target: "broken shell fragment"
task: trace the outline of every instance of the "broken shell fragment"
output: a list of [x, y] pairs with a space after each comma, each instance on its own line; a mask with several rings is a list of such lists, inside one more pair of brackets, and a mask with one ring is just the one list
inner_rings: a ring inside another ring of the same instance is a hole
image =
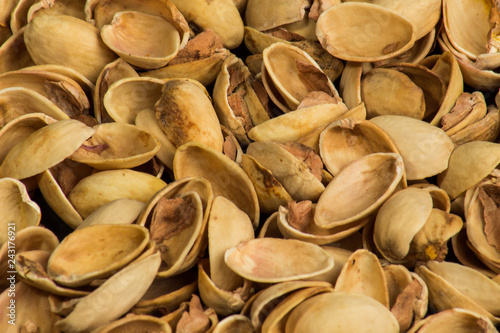
[[77, 228], [83, 228], [91, 225], [104, 224], [131, 224], [135, 222], [145, 206], [145, 203], [132, 199], [121, 198], [108, 202], [97, 209], [84, 220], [82, 222]]
[[431, 315], [416, 323], [407, 333], [427, 333], [452, 330], [453, 332], [460, 333], [467, 333], [473, 331], [488, 333], [494, 333], [498, 332], [492, 322], [485, 316], [477, 313], [473, 311], [459, 308], [455, 308], [451, 309], [447, 309]]
[[172, 329], [168, 323], [156, 317], [145, 315], [126, 315], [125, 317], [115, 321], [109, 324], [92, 331], [92, 333], [113, 333], [130, 331], [130, 332], [143, 330], [144, 331], [149, 331], [157, 333], [171, 333]]

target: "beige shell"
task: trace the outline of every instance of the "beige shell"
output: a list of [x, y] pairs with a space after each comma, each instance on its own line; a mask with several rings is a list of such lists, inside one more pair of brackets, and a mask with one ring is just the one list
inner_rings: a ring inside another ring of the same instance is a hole
[[145, 203], [132, 199], [121, 198], [109, 202], [98, 208], [84, 220], [82, 222], [77, 228], [82, 228], [93, 225], [102, 224], [131, 224], [135, 222], [145, 206]]
[[389, 9], [369, 3], [348, 2], [333, 6], [321, 14], [316, 25], [316, 33], [320, 42], [325, 49], [334, 56], [347, 61], [369, 62], [387, 59], [399, 55], [412, 47], [416, 40], [416, 26], [406, 18]]
[[[135, 304], [139, 301], [153, 281], [161, 261], [159, 253], [157, 253], [129, 265], [108, 279], [98, 288], [89, 295], [79, 299], [73, 311], [66, 317], [56, 323], [56, 327], [66, 332], [78, 332], [84, 330], [90, 330], [98, 327], [117, 319], [123, 315]], [[95, 304], [100, 304], [100, 307], [96, 307]], [[108, 309], [106, 312], [101, 309]]]
[[24, 27], [11, 36], [4, 42], [0, 46], [0, 73], [4, 73], [6, 72], [20, 69], [24, 67], [34, 65], [34, 63], [26, 48], [24, 41]]
[[[73, 153], [84, 141], [94, 134], [95, 130], [76, 120], [70, 119], [65, 119], [46, 126], [36, 131], [24, 140], [11, 149], [0, 166], [0, 175], [3, 177], [12, 177], [18, 179], [22, 179], [36, 175], [57, 164]], [[31, 160], [29, 164], [24, 163], [27, 160]]]
[[370, 120], [380, 127], [388, 134], [395, 144], [402, 156], [408, 180], [417, 180], [422, 179], [436, 175], [447, 169], [450, 156], [454, 148], [453, 143], [444, 131], [423, 121], [414, 119], [408, 117], [392, 115], [374, 117]]
[[157, 153], [160, 148], [160, 142], [156, 137], [134, 125], [123, 123], [107, 123], [94, 126], [95, 132], [90, 139], [84, 142], [81, 147], [70, 156], [72, 160], [89, 165], [97, 169], [104, 170], [123, 168], [133, 168], [143, 164], [152, 158]]
[[427, 333], [443, 331], [452, 331], [458, 333], [467, 333], [476, 330], [479, 332], [490, 333], [498, 332], [494, 325], [488, 318], [473, 311], [457, 308], [445, 310], [433, 314], [418, 322], [407, 332], [410, 333]]
[[48, 263], [48, 272], [51, 278], [58, 283], [68, 286], [82, 286], [97, 278], [108, 277], [129, 263], [143, 251], [149, 241], [149, 235], [146, 228], [136, 225], [96, 225], [76, 230], [65, 238], [52, 254]]
[[[228, 266], [239, 275], [251, 281], [271, 283], [281, 282], [301, 279], [320, 274], [329, 270], [333, 267], [333, 259], [323, 249], [316, 245], [298, 240], [288, 240], [272, 238], [258, 238], [250, 241], [240, 243], [238, 246], [227, 250], [225, 254], [225, 261]], [[291, 257], [289, 253], [296, 253]]]
[[178, 31], [174, 25], [160, 16], [151, 15], [136, 11], [123, 11], [115, 14], [111, 23], [103, 26], [101, 30], [101, 38], [106, 45], [123, 59], [135, 66], [146, 69], [153, 69], [165, 66], [171, 59], [175, 57], [180, 47], [181, 37]]
[[[25, 32], [25, 40], [26, 46], [33, 60], [37, 65], [46, 64], [58, 64], [67, 66], [73, 68], [81, 73], [92, 82], [95, 82], [99, 74], [105, 65], [115, 60], [117, 56], [103, 43], [99, 35], [99, 29], [84, 21], [68, 15], [43, 15], [34, 17], [27, 26]], [[70, 46], [60, 41], [71, 41]]]
[[172, 329], [168, 323], [156, 317], [145, 315], [128, 315], [124, 317], [109, 324], [92, 331], [92, 333], [114, 333], [130, 331], [132, 332], [141, 330], [152, 331], [159, 333], [171, 333]]
[[329, 282], [334, 286], [343, 267], [347, 262], [349, 258], [353, 252], [353, 251], [339, 247], [329, 245], [325, 245], [321, 247], [333, 258], [334, 262], [334, 267], [329, 271], [312, 277], [307, 280]]
[[[341, 172], [328, 184], [325, 190], [319, 199], [314, 217], [314, 221], [319, 227], [326, 228], [330, 228], [343, 225], [363, 219], [380, 207], [383, 203], [394, 191], [400, 182], [403, 176], [404, 170], [403, 162], [399, 154], [389, 153], [374, 153], [360, 158], [343, 168]], [[359, 197], [360, 190], [366, 194]]]
[[348, 108], [353, 108], [357, 106], [362, 103], [361, 90], [361, 80], [363, 73], [363, 63], [358, 62], [348, 61], [345, 66], [340, 78], [339, 90], [344, 102]]
[[190, 142], [178, 148], [174, 158], [173, 169], [174, 175], [177, 180], [188, 176], [195, 177], [204, 177], [209, 181], [212, 187], [214, 197], [223, 196], [235, 203], [237, 207], [245, 212], [250, 218], [255, 228], [259, 225], [259, 217], [260, 211], [256, 191], [251, 181], [245, 172], [233, 161], [221, 153], [213, 149], [195, 142]]
[[285, 333], [300, 333], [313, 331], [318, 333], [329, 332], [334, 326], [337, 332], [341, 333], [354, 332], [361, 332], [369, 328], [371, 332], [377, 332], [394, 333], [399, 332], [399, 325], [395, 318], [385, 306], [368, 296], [353, 293], [341, 292], [333, 292], [314, 296], [303, 302], [292, 311], [287, 321]]
[[83, 20], [85, 20], [85, 16], [84, 9], [85, 3], [83, 3], [78, 0], [59, 0], [55, 2], [47, 4], [44, 0], [37, 0], [31, 6], [28, 11], [27, 15], [28, 23], [36, 15], [57, 15], [61, 14], [73, 16]]
[[228, 316], [221, 320], [214, 329], [212, 333], [228, 333], [232, 332], [249, 333], [253, 333], [254, 331], [253, 327], [248, 317], [241, 315], [237, 314], [235, 315]]

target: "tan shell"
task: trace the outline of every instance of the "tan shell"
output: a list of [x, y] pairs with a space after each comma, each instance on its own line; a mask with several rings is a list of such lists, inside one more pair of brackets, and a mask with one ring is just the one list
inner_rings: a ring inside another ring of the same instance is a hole
[[121, 198], [108, 202], [97, 209], [84, 220], [77, 228], [82, 228], [93, 225], [104, 224], [131, 224], [135, 222], [145, 206], [145, 203], [132, 199]]
[[[417, 39], [415, 25], [406, 18], [389, 9], [369, 3], [352, 2], [336, 5], [321, 14], [316, 25], [316, 33], [320, 42], [325, 49], [334, 56], [347, 61], [370, 62], [384, 60], [398, 55], [411, 48]], [[367, 28], [371, 26], [376, 28]]]
[[[288, 240], [272, 238], [260, 238], [241, 243], [237, 246], [226, 251], [225, 256], [225, 261], [228, 266], [239, 275], [249, 280], [259, 282], [273, 283], [301, 279], [320, 274], [329, 270], [333, 267], [333, 259], [322, 249], [319, 246], [305, 242], [296, 240]], [[296, 255], [290, 257], [289, 253], [295, 253]]]
[[370, 120], [380, 127], [388, 134], [395, 144], [402, 156], [408, 180], [416, 180], [425, 178], [436, 175], [447, 169], [450, 156], [454, 148], [453, 143], [444, 131], [423, 121], [414, 119], [408, 117], [392, 115], [374, 117]]
[[123, 11], [115, 14], [111, 23], [103, 26], [101, 30], [101, 37], [104, 43], [112, 50], [122, 58], [131, 64], [146, 69], [153, 69], [165, 66], [171, 59], [175, 57], [180, 47], [181, 37], [178, 31], [174, 25], [160, 16], [151, 15], [136, 11]]
[[85, 20], [84, 8], [85, 4], [78, 0], [59, 0], [48, 4], [42, 0], [38, 0], [30, 7], [28, 11], [27, 16], [29, 22], [36, 15], [57, 15], [61, 14], [73, 16], [83, 20]]
[[24, 67], [34, 65], [34, 63], [31, 57], [26, 48], [24, 41], [24, 27], [8, 38], [5, 42], [1, 43], [0, 50], [0, 73], [4, 73], [6, 72], [20, 69]]
[[[31, 22], [27, 25], [25, 32], [25, 40], [26, 46], [35, 64], [58, 64], [67, 66], [73, 68], [81, 73], [92, 82], [95, 82], [99, 74], [105, 65], [116, 59], [116, 55], [103, 43], [99, 35], [99, 29], [84, 21], [68, 15], [43, 15], [34, 17]], [[60, 41], [71, 41], [71, 46], [66, 44]]]
[[237, 315], [232, 315], [225, 318], [220, 321], [214, 329], [212, 333], [228, 333], [232, 332], [249, 333], [253, 333], [254, 331], [253, 327], [248, 317], [242, 315], [236, 314]]
[[126, 317], [122, 318], [111, 323], [105, 326], [92, 331], [92, 333], [115, 333], [127, 331], [137, 331], [141, 330], [152, 331], [159, 333], [171, 333], [172, 329], [168, 323], [156, 317], [145, 315], [127, 315]]
[[[314, 217], [314, 221], [319, 227], [326, 228], [330, 228], [343, 225], [363, 219], [380, 207], [383, 203], [394, 191], [400, 182], [404, 173], [402, 160], [400, 155], [392, 153], [374, 153], [360, 158], [343, 168], [341, 172], [328, 184], [324, 192], [319, 199]], [[359, 195], [361, 190], [366, 194], [361, 197]]]
[[[60, 162], [70, 155], [87, 139], [94, 134], [95, 130], [76, 120], [65, 119], [46, 126], [36, 131], [23, 141], [18, 144], [8, 153], [0, 166], [0, 175], [3, 177], [12, 177], [17, 179], [21, 179], [33, 176], [42, 172]], [[24, 163], [27, 160], [31, 160], [29, 164]]]
[[52, 254], [48, 263], [48, 272], [51, 278], [58, 283], [68, 286], [84, 286], [94, 279], [105, 277], [109, 276], [129, 263], [143, 251], [149, 241], [149, 235], [146, 228], [136, 225], [96, 225], [76, 230], [65, 238]]
[[490, 333], [498, 332], [494, 325], [488, 318], [473, 311], [457, 308], [451, 309], [440, 311], [439, 313], [433, 314], [418, 322], [407, 332], [410, 333], [427, 333], [452, 330], [453, 332], [460, 333], [467, 333], [476, 330], [479, 332]]
[[342, 269], [347, 262], [353, 251], [339, 247], [329, 245], [325, 245], [321, 247], [333, 258], [334, 262], [334, 267], [329, 271], [319, 275], [309, 278], [309, 280], [316, 281], [322, 281], [331, 283], [334, 286]]
[[237, 207], [247, 213], [256, 229], [259, 223], [259, 208], [257, 196], [254, 186], [245, 172], [233, 161], [219, 152], [213, 149], [195, 142], [191, 142], [179, 147], [175, 155], [173, 168], [175, 179], [179, 179], [190, 176], [193, 177], [204, 177], [209, 181], [212, 187], [214, 197], [223, 196], [235, 203]]
[[363, 73], [363, 63], [358, 62], [348, 61], [345, 66], [343, 71], [341, 75], [339, 87], [340, 94], [344, 102], [348, 108], [353, 108], [357, 106], [362, 102], [361, 91], [361, 80]]

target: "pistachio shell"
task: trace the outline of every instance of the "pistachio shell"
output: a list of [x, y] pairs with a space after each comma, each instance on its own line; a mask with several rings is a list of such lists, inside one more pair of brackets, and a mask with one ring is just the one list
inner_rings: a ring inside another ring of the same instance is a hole
[[458, 333], [467, 333], [475, 330], [486, 333], [498, 332], [492, 322], [486, 317], [475, 312], [468, 310], [457, 308], [442, 311], [438, 313], [429, 316], [415, 324], [407, 333], [428, 333], [449, 330]]
[[77, 228], [82, 228], [93, 225], [104, 224], [131, 224], [135, 222], [140, 213], [145, 208], [145, 203], [132, 199], [121, 198], [108, 202], [97, 209], [84, 220]]
[[171, 333], [172, 329], [168, 323], [156, 317], [145, 315], [129, 315], [121, 319], [115, 321], [105, 326], [95, 330], [91, 333], [115, 333], [127, 331], [136, 331], [140, 330], [153, 331], [159, 333]]
[[26, 48], [24, 40], [24, 27], [11, 36], [4, 42], [0, 44], [0, 73], [4, 73], [6, 72], [20, 69], [24, 67], [34, 65], [34, 63], [31, 57]]
[[245, 20], [248, 26], [260, 31], [267, 30], [279, 26], [299, 21], [304, 17], [305, 13], [306, 1], [302, 0], [286, 1], [283, 0], [271, 2], [259, 0], [248, 0], [247, 7], [245, 14]]
[[248, 317], [242, 315], [236, 314], [237, 315], [232, 315], [225, 318], [220, 321], [214, 329], [212, 333], [226, 333], [233, 332], [250, 333], [255, 332]]
[[351, 109], [357, 106], [362, 102], [361, 91], [361, 80], [363, 73], [362, 63], [350, 61], [349, 60], [346, 64], [341, 76], [340, 83], [339, 87], [340, 93], [347, 107]]

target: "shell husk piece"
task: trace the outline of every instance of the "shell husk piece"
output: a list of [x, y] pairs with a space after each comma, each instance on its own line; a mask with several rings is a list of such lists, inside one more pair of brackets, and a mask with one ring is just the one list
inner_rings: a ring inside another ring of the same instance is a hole
[[222, 316], [226, 316], [237, 313], [241, 311], [246, 301], [250, 298], [252, 285], [251, 281], [245, 280], [236, 290], [225, 290], [218, 287], [214, 284], [213, 280], [209, 277], [210, 271], [207, 272], [208, 266], [208, 261], [200, 261], [198, 264], [198, 287], [202, 301], [210, 308], [214, 309], [216, 313]]
[[99, 328], [92, 331], [92, 333], [109, 333], [141, 331], [150, 331], [160, 333], [171, 333], [172, 329], [168, 323], [163, 320], [159, 318], [147, 315], [128, 315], [124, 317], [109, 324]]
[[458, 308], [441, 311], [431, 315], [412, 326], [408, 333], [428, 333], [449, 330], [458, 333], [465, 333], [475, 331], [487, 333], [494, 333], [498, 332], [492, 322], [485, 316], [472, 311]]
[[305, 13], [306, 1], [302, 0], [286, 1], [282, 0], [271, 3], [267, 1], [257, 0], [248, 0], [247, 7], [245, 14], [245, 20], [247, 25], [257, 30], [262, 31], [270, 29], [275, 27], [300, 21], [304, 17]]
[[164, 181], [154, 176], [145, 173], [127, 169], [121, 170], [111, 170], [99, 172], [86, 177], [79, 182], [68, 195], [69, 200], [84, 219], [88, 217], [92, 212], [101, 206], [110, 201], [121, 198], [134, 199], [142, 202], [146, 202], [159, 190], [167, 185]]
[[254, 231], [252, 223], [247, 214], [242, 211], [233, 203], [224, 197], [220, 196], [214, 198], [208, 222], [208, 247], [210, 262], [210, 276], [212, 281], [218, 288], [229, 291], [233, 291], [243, 284], [243, 280], [228, 267], [224, 261], [224, 254], [227, 249], [237, 246], [240, 242], [247, 241], [254, 238]]
[[[27, 26], [25, 30], [25, 40], [26, 46], [35, 64], [55, 64], [64, 65], [74, 69], [81, 73], [94, 83], [105, 65], [115, 60], [117, 56], [103, 43], [99, 35], [99, 29], [84, 21], [68, 15], [57, 15], [51, 16], [41, 15], [33, 18]], [[78, 45], [73, 44], [70, 48], [59, 41], [70, 40]], [[47, 47], [47, 45], [55, 45], [52, 47]]]
[[361, 79], [363, 74], [363, 70], [362, 63], [358, 62], [348, 61], [345, 66], [340, 79], [339, 90], [344, 102], [349, 109], [351, 109], [357, 106], [362, 103], [361, 90]]
[[235, 314], [227, 317], [221, 320], [214, 329], [212, 333], [227, 333], [234, 332], [249, 333], [253, 333], [254, 329], [248, 317], [239, 314]]
[[124, 168], [133, 168], [143, 164], [150, 160], [157, 153], [160, 148], [160, 142], [156, 137], [134, 125], [123, 123], [107, 123], [94, 126], [95, 132], [90, 139], [83, 143], [84, 144], [69, 157], [77, 162], [86, 164], [100, 170], [106, 170]]
[[254, 186], [257, 194], [260, 210], [264, 213], [272, 213], [277, 211], [280, 205], [286, 205], [288, 201], [292, 201], [292, 198], [282, 185], [272, 174], [273, 173], [263, 166], [253, 157], [243, 153], [241, 166], [246, 173], [248, 175]]
[[317, 128], [321, 126], [326, 125], [336, 120], [348, 111], [346, 106], [342, 102], [335, 104], [322, 104], [299, 109], [273, 118], [254, 127], [248, 133], [249, 138], [255, 141], [272, 141], [281, 143], [285, 143], [291, 141], [296, 141], [312, 132]]
[[10, 71], [17, 70], [25, 67], [30, 66], [35, 64], [32, 59], [25, 45], [24, 40], [24, 27], [11, 36], [4, 42], [0, 44], [0, 73], [4, 73]]
[[389, 308], [389, 296], [386, 278], [381, 265], [376, 255], [367, 250], [361, 249], [352, 253], [343, 267], [337, 280], [335, 286], [335, 292], [341, 291], [345, 292], [362, 294], [371, 297], [379, 302], [384, 306]]
[[449, 159], [449, 167], [442, 173], [438, 177], [437, 185], [448, 193], [451, 200], [453, 200], [470, 188], [477, 184], [489, 174], [500, 162], [500, 146], [496, 143], [480, 141], [474, 141], [463, 144], [454, 149]]
[[103, 98], [103, 104], [108, 114], [114, 121], [134, 124], [137, 114], [144, 109], [154, 109], [155, 103], [159, 100], [163, 86], [165, 82], [162, 80], [149, 77], [127, 77], [116, 81], [110, 85]]
[[451, 204], [450, 199], [447, 193], [442, 189], [435, 185], [427, 183], [416, 183], [409, 186], [409, 187], [423, 189], [429, 192], [432, 198], [433, 202], [433, 207], [441, 210], [448, 213], [451, 211]]
[[336, 282], [341, 271], [344, 266], [348, 261], [349, 257], [352, 255], [353, 251], [339, 247], [329, 245], [325, 245], [321, 247], [333, 258], [334, 262], [334, 267], [329, 271], [319, 275], [311, 277], [307, 280], [316, 281], [322, 281], [327, 282], [335, 286]]
[[51, 254], [51, 251], [41, 250], [24, 251], [16, 256], [16, 269], [23, 282], [37, 288], [51, 293], [57, 295], [69, 297], [82, 297], [87, 295], [91, 292], [82, 290], [68, 288], [57, 285], [49, 276], [47, 273], [47, 264]]
[[171, 59], [175, 57], [180, 47], [180, 36], [175, 26], [166, 20], [159, 16], [147, 14], [135, 11], [124, 11], [115, 14], [111, 23], [102, 27], [101, 32], [101, 38], [106, 45], [123, 59], [135, 66], [146, 69], [154, 69], [165, 66]]
[[193, 23], [203, 29], [211, 29], [222, 38], [223, 43], [225, 48], [232, 49], [237, 47], [242, 43], [244, 34], [244, 24], [239, 12], [232, 0], [225, 0], [214, 2], [208, 2], [201, 0], [196, 0], [187, 2], [180, 0], [171, 0], [188, 21]]
[[[343, 168], [339, 174], [328, 184], [325, 190], [319, 199], [314, 217], [314, 221], [319, 227], [326, 228], [330, 228], [346, 224], [363, 219], [380, 207], [383, 203], [394, 191], [400, 182], [403, 176], [404, 170], [403, 162], [399, 154], [389, 153], [374, 153], [360, 158]], [[358, 194], [361, 187], [365, 193], [371, 193], [360, 198]]]
[[278, 213], [280, 212], [276, 211], [270, 215], [263, 224], [259, 233], [256, 238], [272, 237], [270, 238], [284, 238], [284, 237], [278, 227], [277, 222], [279, 217]]
[[298, 157], [290, 151], [301, 149], [299, 150], [312, 156], [306, 157], [312, 160], [315, 156], [319, 158], [311, 149], [301, 145], [293, 145], [291, 146], [280, 144], [276, 142], [269, 142], [261, 141], [251, 143], [247, 148], [247, 154], [253, 157], [265, 168], [269, 170], [272, 174], [282, 185], [292, 198], [299, 201], [306, 200], [311, 200], [316, 201], [324, 191], [325, 187], [312, 171], [311, 166], [307, 164], [309, 160], [302, 156]]
[[98, 208], [83, 221], [77, 228], [82, 228], [93, 225], [104, 224], [130, 224], [134, 223], [145, 206], [145, 203], [137, 200], [124, 198], [111, 201]]
[[498, 298], [494, 296], [499, 292], [499, 285], [484, 275], [475, 270], [456, 263], [446, 262], [439, 263], [434, 261], [428, 261], [425, 266], [420, 266], [416, 267], [415, 272], [424, 280], [428, 287], [429, 291], [429, 302], [430, 308], [436, 311], [441, 311], [453, 308], [461, 308], [475, 312], [491, 320], [493, 324], [498, 325], [500, 320], [498, 317]]
[[146, 228], [136, 225], [97, 225], [76, 230], [65, 238], [51, 255], [48, 264], [48, 274], [56, 282], [63, 285], [74, 287], [88, 284], [91, 280], [109, 276], [129, 263], [143, 251], [149, 241], [149, 235]]
[[324, 165], [333, 176], [337, 175], [346, 165], [363, 156], [373, 153], [399, 153], [394, 143], [384, 131], [372, 122], [364, 120], [357, 120], [350, 118], [336, 121], [330, 124], [321, 134], [319, 144], [320, 152]]
[[223, 138], [219, 121], [208, 93], [203, 85], [195, 80], [187, 79], [170, 79], [164, 84], [159, 98], [154, 107], [156, 118], [162, 130], [166, 136], [177, 148], [188, 142], [195, 141], [222, 152]]
[[[239, 275], [251, 281], [259, 282], [272, 283], [301, 279], [320, 274], [329, 270], [333, 267], [333, 259], [323, 249], [316, 245], [296, 240], [289, 240], [270, 238], [260, 238], [241, 243], [237, 246], [226, 251], [225, 256], [225, 261], [228, 266]], [[297, 254], [291, 258], [288, 254], [292, 252]]]
[[21, 87], [13, 87], [0, 90], [0, 115], [3, 125], [25, 114], [34, 113], [43, 113], [57, 120], [69, 119], [69, 116], [47, 98], [33, 90]]
[[[416, 40], [416, 26], [407, 19], [393, 11], [370, 3], [352, 3], [337, 4], [321, 14], [316, 25], [316, 33], [321, 44], [327, 51], [336, 57], [347, 61], [370, 62], [384, 60], [399, 55], [412, 47]], [[371, 25], [373, 29], [366, 29]]]
[[[314, 331], [319, 333], [322, 332], [330, 332], [333, 326], [337, 332], [367, 332], [368, 330], [372, 332], [399, 332], [399, 326], [396, 319], [385, 306], [368, 296], [353, 293], [341, 292], [334, 292], [330, 293], [324, 293], [310, 298], [303, 302], [292, 311], [287, 321], [285, 333], [298, 333]], [[360, 317], [364, 318], [361, 322]]]
[[213, 149], [195, 142], [190, 142], [178, 148], [174, 158], [174, 163], [173, 172], [176, 180], [186, 177], [204, 177], [209, 181], [212, 187], [214, 197], [223, 196], [235, 203], [237, 207], [244, 211], [250, 218], [255, 228], [259, 225], [259, 217], [260, 212], [257, 195], [254, 187], [251, 181], [245, 172], [233, 161], [221, 153]]
[[9, 178], [0, 178], [0, 199], [2, 203], [2, 206], [0, 210], [0, 227], [2, 231], [0, 234], [0, 246], [9, 241], [15, 240], [15, 232], [13, 235], [12, 230], [19, 231], [30, 226], [36, 226], [40, 223], [41, 217], [41, 210], [37, 203], [31, 200], [24, 184], [17, 179]]
[[386, 132], [393, 141], [398, 149], [403, 159], [406, 175], [408, 180], [417, 180], [436, 175], [440, 173], [448, 168], [448, 161], [454, 148], [453, 143], [449, 137], [444, 131], [423, 121], [403, 116], [391, 115], [374, 117], [370, 120], [380, 127]]
[[[49, 304], [49, 293], [30, 286], [22, 282], [18, 282], [13, 287], [15, 290], [15, 303], [16, 309], [14, 322], [15, 324], [15, 331], [61, 332], [54, 329], [55, 322], [61, 317], [51, 312]], [[0, 329], [4, 332], [12, 332], [13, 323], [9, 314], [10, 310], [5, 310], [3, 318], [0, 321]], [[0, 305], [6, 309], [11, 305], [12, 296], [8, 295], [12, 292], [7, 288], [0, 296]]]
[[[61, 120], [46, 126], [34, 132], [23, 141], [18, 144], [6, 155], [0, 168], [0, 175], [3, 177], [12, 177], [18, 179], [22, 179], [36, 175], [57, 164], [73, 153], [85, 140], [92, 136], [95, 130], [76, 120], [70, 119]], [[25, 161], [29, 159], [32, 162], [27, 165]]]
[[35, 15], [69, 15], [80, 19], [85, 21], [85, 17], [84, 8], [85, 4], [81, 1], [77, 0], [63, 0], [51, 1], [51, 2], [42, 0], [38, 1], [35, 0], [33, 4], [29, 9], [27, 15], [28, 23]]
[[[79, 300], [74, 309], [67, 317], [57, 322], [56, 327], [67, 332], [76, 332], [84, 330], [90, 330], [117, 319], [127, 312], [131, 307], [139, 301], [153, 281], [161, 261], [160, 254], [156, 253], [140, 261], [133, 263], [111, 277], [92, 293]], [[102, 307], [96, 307], [96, 302], [101, 305]], [[107, 311], [102, 311], [103, 307], [109, 310]]]

